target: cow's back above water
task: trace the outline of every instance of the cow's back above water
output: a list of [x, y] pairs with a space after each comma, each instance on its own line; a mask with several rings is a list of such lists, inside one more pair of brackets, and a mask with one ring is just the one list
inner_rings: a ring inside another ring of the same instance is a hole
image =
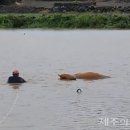
[[86, 72], [84, 73], [79, 73], [75, 74], [76, 79], [81, 79], [92, 80], [96, 80], [100, 79], [111, 78], [109, 76], [103, 75], [99, 73], [93, 72]]

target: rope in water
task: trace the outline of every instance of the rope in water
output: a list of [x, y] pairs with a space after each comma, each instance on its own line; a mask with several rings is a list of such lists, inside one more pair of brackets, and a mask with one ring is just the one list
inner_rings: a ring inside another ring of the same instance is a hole
[[0, 125], [2, 125], [8, 118], [10, 114], [11, 114], [15, 107], [17, 103], [19, 96], [18, 90], [15, 97], [15, 98], [9, 110], [8, 111], [3, 117], [0, 121]]

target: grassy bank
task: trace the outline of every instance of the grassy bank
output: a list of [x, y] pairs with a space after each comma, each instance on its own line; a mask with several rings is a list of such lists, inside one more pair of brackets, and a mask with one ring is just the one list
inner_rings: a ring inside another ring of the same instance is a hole
[[57, 13], [53, 14], [46, 14], [48, 15], [36, 14], [0, 14], [0, 28], [64, 28], [73, 29], [79, 28], [84, 29], [88, 28], [97, 29], [95, 28], [104, 29], [129, 29], [130, 27], [130, 16], [118, 13], [111, 14], [111, 13], [96, 14], [92, 13]]

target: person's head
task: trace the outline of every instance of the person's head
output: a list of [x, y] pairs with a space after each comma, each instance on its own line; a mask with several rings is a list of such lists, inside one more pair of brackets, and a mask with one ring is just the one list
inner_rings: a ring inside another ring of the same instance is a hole
[[18, 70], [14, 70], [12, 73], [13, 76], [19, 76], [19, 71]]

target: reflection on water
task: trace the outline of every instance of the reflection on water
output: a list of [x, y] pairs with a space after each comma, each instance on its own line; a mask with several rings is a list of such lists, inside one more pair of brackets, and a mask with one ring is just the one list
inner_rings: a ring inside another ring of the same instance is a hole
[[13, 89], [19, 89], [22, 84], [18, 83], [13, 83], [9, 84]]
[[[130, 31], [98, 31], [94, 30], [90, 31], [81, 30], [71, 31], [53, 31], [31, 30], [0, 30], [0, 37], [1, 41], [0, 46], [0, 57], [1, 61], [0, 70], [1, 75], [0, 80], [0, 130], [39, 130], [43, 129], [48, 130], [111, 130], [121, 130], [130, 129], [130, 126], [125, 124], [121, 126], [114, 126], [110, 120], [111, 118], [124, 119], [128, 119], [130, 122], [130, 86], [129, 88], [130, 82], [130, 45], [129, 43], [130, 39], [129, 35]], [[79, 80], [67, 82], [58, 80], [58, 74], [63, 73], [73, 73], [84, 72], [86, 71], [92, 71], [101, 73], [113, 77], [108, 79], [95, 81], [89, 81]], [[20, 75], [28, 81], [27, 83], [20, 85], [10, 85], [6, 84], [7, 79], [11, 71], [17, 68], [21, 71]], [[109, 126], [106, 127], [103, 123], [99, 125], [99, 119], [109, 119]], [[76, 89], [81, 89], [82, 93], [78, 94]]]

